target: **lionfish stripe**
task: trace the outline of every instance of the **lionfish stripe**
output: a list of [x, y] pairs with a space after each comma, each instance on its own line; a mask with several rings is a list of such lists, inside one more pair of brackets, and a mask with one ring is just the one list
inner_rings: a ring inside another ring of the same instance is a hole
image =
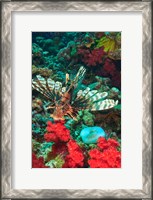
[[57, 81], [55, 84], [55, 91], [60, 91], [62, 88], [62, 83]]
[[86, 69], [82, 66], [81, 65], [80, 69], [79, 69], [77, 74], [75, 78], [72, 83], [73, 83], [73, 85], [77, 84], [84, 76], [84, 75], [86, 71]]
[[90, 88], [87, 87], [84, 91], [80, 90], [79, 90], [77, 94], [77, 98], [75, 100], [75, 105], [78, 101], [78, 104], [81, 104], [81, 107], [84, 107], [84, 109], [91, 107], [91, 106], [93, 103], [97, 98], [94, 98], [94, 97], [98, 92], [99, 91], [95, 90], [90, 91]]
[[42, 77], [39, 75], [36, 76], [38, 80], [38, 84], [46, 90], [47, 90], [46, 84], [46, 80]]
[[33, 81], [32, 83], [32, 87], [39, 92], [45, 96], [46, 98], [51, 99], [49, 95], [46, 93], [45, 92], [41, 87], [40, 89], [40, 87], [37, 83]]
[[39, 75], [35, 76], [37, 77], [37, 81], [32, 80], [32, 83], [34, 87], [33, 88], [40, 92], [42, 94], [49, 99], [51, 99], [52, 101], [53, 97], [53, 96], [49, 90], [47, 89], [46, 84], [46, 80], [42, 77]]
[[86, 96], [85, 98], [88, 99], [89, 102], [93, 103], [98, 102], [103, 100], [107, 97], [108, 93], [106, 92], [102, 92], [104, 93], [99, 92], [96, 90], [91, 90], [93, 91], [89, 91]]
[[47, 80], [46, 82], [45, 78], [41, 77], [43, 76], [38, 75], [36, 76], [38, 80], [37, 81], [39, 85], [39, 86], [42, 90], [44, 95], [51, 99], [53, 98], [53, 95], [50, 91], [47, 86]]
[[102, 93], [98, 93], [92, 98], [90, 99], [93, 100], [93, 103], [100, 102], [102, 102], [108, 95], [108, 93], [106, 92]]
[[97, 102], [92, 105], [91, 109], [92, 111], [97, 110], [104, 110], [112, 108], [118, 104], [118, 101], [115, 101], [111, 99], [107, 99], [101, 102]]
[[47, 81], [47, 85], [50, 91], [51, 92], [52, 92], [55, 86], [55, 81], [50, 78], [48, 78]]

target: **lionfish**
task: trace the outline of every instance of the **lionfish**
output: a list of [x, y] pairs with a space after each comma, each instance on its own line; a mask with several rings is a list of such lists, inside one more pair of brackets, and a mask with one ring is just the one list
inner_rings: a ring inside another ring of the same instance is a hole
[[39, 75], [37, 75], [35, 80], [32, 80], [32, 87], [43, 95], [48, 99], [50, 103], [47, 108], [48, 109], [52, 109], [53, 111], [51, 115], [51, 117], [55, 120], [63, 120], [64, 116], [68, 116], [76, 120], [79, 111], [87, 109], [91, 111], [104, 110], [112, 108], [118, 104], [118, 101], [115, 101], [111, 99], [106, 99], [106, 98], [108, 94], [107, 92], [97, 92], [99, 91], [92, 89], [94, 88], [87, 87], [84, 89], [80, 89], [79, 85], [82, 81], [84, 77], [86, 70], [83, 66], [81, 66], [78, 71], [74, 79], [70, 81], [69, 74], [66, 74], [66, 78], [65, 83], [62, 84], [61, 82], [57, 81], [56, 82], [50, 78], [45, 78]]

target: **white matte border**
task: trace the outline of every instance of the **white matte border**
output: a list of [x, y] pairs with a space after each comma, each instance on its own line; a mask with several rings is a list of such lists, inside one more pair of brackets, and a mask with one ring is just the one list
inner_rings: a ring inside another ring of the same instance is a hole
[[[13, 28], [12, 33], [12, 60], [13, 64], [12, 69], [12, 86], [13, 94], [12, 109], [14, 125], [13, 129], [12, 138], [13, 143], [12, 148], [13, 163], [12, 170], [12, 187], [15, 189], [142, 189], [142, 102], [142, 16], [140, 12], [127, 12], [125, 13], [119, 12], [60, 12], [44, 13], [38, 12], [13, 12], [12, 17]], [[31, 33], [36, 31], [118, 31], [122, 32], [122, 88], [122, 168], [120, 169], [31, 169]]]

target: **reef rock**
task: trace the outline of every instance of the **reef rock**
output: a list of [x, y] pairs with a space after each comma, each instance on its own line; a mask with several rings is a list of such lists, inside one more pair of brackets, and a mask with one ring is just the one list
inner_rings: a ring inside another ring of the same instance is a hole
[[83, 129], [80, 134], [81, 137], [83, 142], [86, 144], [92, 144], [97, 143], [98, 138], [101, 137], [106, 137], [106, 133], [105, 132], [101, 127], [95, 126], [93, 127], [88, 127]]

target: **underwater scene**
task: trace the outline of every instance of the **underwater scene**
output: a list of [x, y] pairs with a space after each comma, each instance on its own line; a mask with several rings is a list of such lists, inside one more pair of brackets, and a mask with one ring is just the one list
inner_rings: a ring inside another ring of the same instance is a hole
[[32, 32], [32, 168], [121, 168], [121, 32]]

